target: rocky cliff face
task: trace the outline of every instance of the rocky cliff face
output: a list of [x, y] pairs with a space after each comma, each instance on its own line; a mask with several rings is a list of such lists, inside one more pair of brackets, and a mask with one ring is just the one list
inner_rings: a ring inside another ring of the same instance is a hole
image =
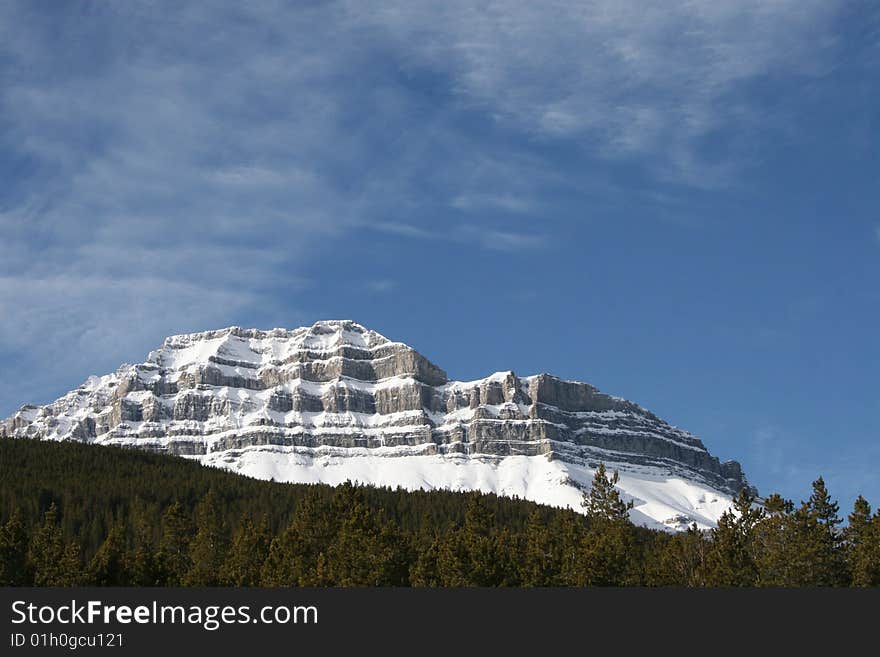
[[601, 461], [630, 473], [683, 478], [730, 496], [747, 484], [738, 462], [719, 463], [695, 436], [671, 426], [634, 403], [599, 392], [594, 386], [541, 374], [524, 378], [506, 371], [472, 382], [448, 381], [445, 372], [411, 348], [350, 321], [327, 321], [299, 329], [265, 331], [236, 328], [171, 337], [142, 364], [121, 367], [115, 374], [90, 378], [84, 385], [45, 407], [26, 406], [0, 426], [0, 435], [124, 445], [194, 457], [228, 466], [248, 450], [364, 457], [423, 456], [465, 458], [497, 463], [508, 457], [537, 457], [591, 469]]

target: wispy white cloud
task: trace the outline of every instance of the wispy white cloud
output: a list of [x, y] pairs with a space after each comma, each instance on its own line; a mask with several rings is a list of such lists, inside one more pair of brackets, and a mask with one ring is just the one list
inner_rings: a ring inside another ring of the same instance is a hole
[[[388, 32], [417, 61], [448, 74], [460, 103], [482, 109], [503, 123], [515, 125], [541, 138], [575, 140], [583, 148], [610, 159], [648, 157], [656, 175], [677, 182], [702, 186], [728, 185], [731, 171], [744, 162], [736, 150], [764, 127], [770, 117], [745, 99], [750, 87], [774, 75], [809, 77], [823, 73], [828, 64], [827, 51], [836, 43], [829, 24], [842, 3], [821, 0], [739, 1], [691, 1], [595, 0], [587, 2], [507, 2], [478, 7], [464, 0], [436, 3], [406, 1], [382, 3], [382, 10], [360, 10], [358, 20]], [[738, 145], [728, 144], [727, 164], [719, 164], [705, 153], [706, 142], [736, 124]]]
[[468, 225], [460, 228], [453, 234], [459, 239], [466, 242], [471, 242], [475, 241], [485, 248], [503, 251], [514, 252], [526, 249], [533, 249], [546, 246], [547, 240], [544, 235], [537, 233], [518, 232], [507, 230], [502, 230]]
[[8, 411], [22, 403], [39, 401], [77, 385], [89, 374], [104, 374], [125, 361], [141, 361], [161, 340], [161, 336], [202, 329], [206, 326], [232, 325], [242, 313], [253, 312], [261, 299], [258, 294], [178, 280], [148, 276], [133, 276], [124, 280], [113, 276], [86, 276], [59, 274], [42, 278], [0, 277], [0, 351], [0, 360], [13, 363], [6, 372], [22, 366], [27, 374], [20, 376], [4, 376], [0, 384], [0, 398]]
[[377, 221], [368, 225], [369, 228], [380, 232], [411, 238], [420, 239], [446, 239], [446, 234], [428, 229], [415, 225], [398, 221]]
[[402, 222], [377, 222], [369, 226], [371, 230], [416, 239], [442, 241], [476, 245], [488, 249], [503, 251], [519, 251], [547, 246], [547, 239], [543, 234], [497, 229], [483, 225], [452, 224], [436, 229], [428, 229]]
[[[388, 235], [512, 253], [527, 252], [550, 244], [543, 212], [559, 192], [589, 194], [595, 208], [606, 186], [595, 164], [629, 162], [660, 185], [718, 187], [728, 184], [749, 154], [744, 144], [768, 127], [760, 108], [741, 101], [749, 87], [772, 75], [807, 76], [820, 72], [834, 1], [655, 2], [604, 1], [550, 3], [386, 2], [376, 5], [347, 1], [306, 6], [268, 0], [209, 6], [165, 2], [103, 5], [58, 2], [50, 11], [26, 2], [0, 2], [0, 147], [6, 180], [0, 194], [0, 312], [4, 344], [17, 352], [19, 380], [35, 371], [46, 382], [76, 383], [87, 364], [134, 351], [170, 331], [223, 324], [242, 314], [268, 321], [266, 296], [272, 284], [300, 290], [309, 283], [309, 265], [347, 235]], [[0, 413], [25, 400], [8, 388], [0, 391]], [[726, 130], [737, 137], [707, 151], [705, 144]], [[277, 313], [297, 314], [293, 300]], [[551, 152], [564, 149], [563, 164]]]

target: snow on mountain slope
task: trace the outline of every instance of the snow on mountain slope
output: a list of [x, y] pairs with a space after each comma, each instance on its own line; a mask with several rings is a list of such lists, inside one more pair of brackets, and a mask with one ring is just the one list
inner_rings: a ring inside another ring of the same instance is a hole
[[234, 328], [170, 337], [141, 364], [122, 366], [116, 373], [88, 379], [84, 385], [45, 407], [26, 406], [0, 426], [0, 435], [123, 445], [178, 454], [248, 475], [285, 481], [340, 483], [346, 480], [408, 488], [478, 489], [576, 509], [599, 461], [621, 472], [620, 488], [635, 504], [631, 518], [642, 524], [680, 531], [693, 521], [704, 528], [713, 526], [738, 489], [748, 485], [737, 462], [719, 463], [695, 436], [671, 426], [636, 404], [605, 394], [590, 385], [541, 374], [522, 378], [505, 371], [471, 382], [448, 381], [445, 372], [411, 348], [350, 321], [324, 321], [310, 327], [264, 331]]
[[[589, 488], [595, 469], [541, 456], [513, 456], [501, 457], [402, 453], [394, 448], [375, 448], [371, 450], [348, 450], [346, 454], [330, 449], [309, 450], [270, 446], [218, 452], [195, 458], [207, 465], [224, 468], [251, 477], [282, 482], [340, 484], [350, 481], [410, 490], [426, 489], [473, 490], [530, 500], [538, 503], [581, 511], [582, 492]], [[657, 529], [683, 531], [694, 521], [702, 529], [714, 527], [721, 515], [731, 504], [731, 497], [704, 484], [646, 469], [640, 473], [621, 468], [619, 486], [625, 501], [634, 501], [631, 519], [638, 524]], [[626, 467], [612, 462], [609, 467]]]

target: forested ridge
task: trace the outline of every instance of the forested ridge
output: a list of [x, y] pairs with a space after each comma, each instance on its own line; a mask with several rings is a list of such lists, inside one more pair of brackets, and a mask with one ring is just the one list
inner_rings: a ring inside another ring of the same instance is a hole
[[251, 479], [175, 457], [125, 449], [64, 442], [0, 439], [0, 585], [27, 586], [121, 585], [152, 586], [880, 586], [880, 515], [860, 496], [844, 526], [839, 508], [819, 478], [807, 499], [797, 505], [773, 494], [759, 507], [745, 490], [736, 500], [737, 513], [726, 513], [713, 532], [690, 531], [674, 535], [633, 526], [615, 487], [616, 475], [600, 470], [584, 499], [587, 515], [487, 494], [396, 490], [369, 487], [284, 484]]

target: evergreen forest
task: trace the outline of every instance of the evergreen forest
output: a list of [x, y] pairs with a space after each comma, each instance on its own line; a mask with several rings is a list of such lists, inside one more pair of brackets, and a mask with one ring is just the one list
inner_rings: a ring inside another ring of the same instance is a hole
[[715, 529], [674, 534], [637, 527], [628, 521], [628, 507], [615, 488], [616, 474], [599, 467], [591, 488], [584, 493], [584, 514], [538, 505], [528, 501], [470, 492], [392, 490], [347, 484], [340, 486], [286, 484], [256, 480], [175, 457], [136, 450], [65, 442], [0, 439], [0, 586], [316, 586], [539, 587], [555, 586], [806, 587], [880, 586], [880, 515], [860, 496], [845, 518], [820, 477], [799, 504], [775, 494], [759, 501], [743, 490]]

